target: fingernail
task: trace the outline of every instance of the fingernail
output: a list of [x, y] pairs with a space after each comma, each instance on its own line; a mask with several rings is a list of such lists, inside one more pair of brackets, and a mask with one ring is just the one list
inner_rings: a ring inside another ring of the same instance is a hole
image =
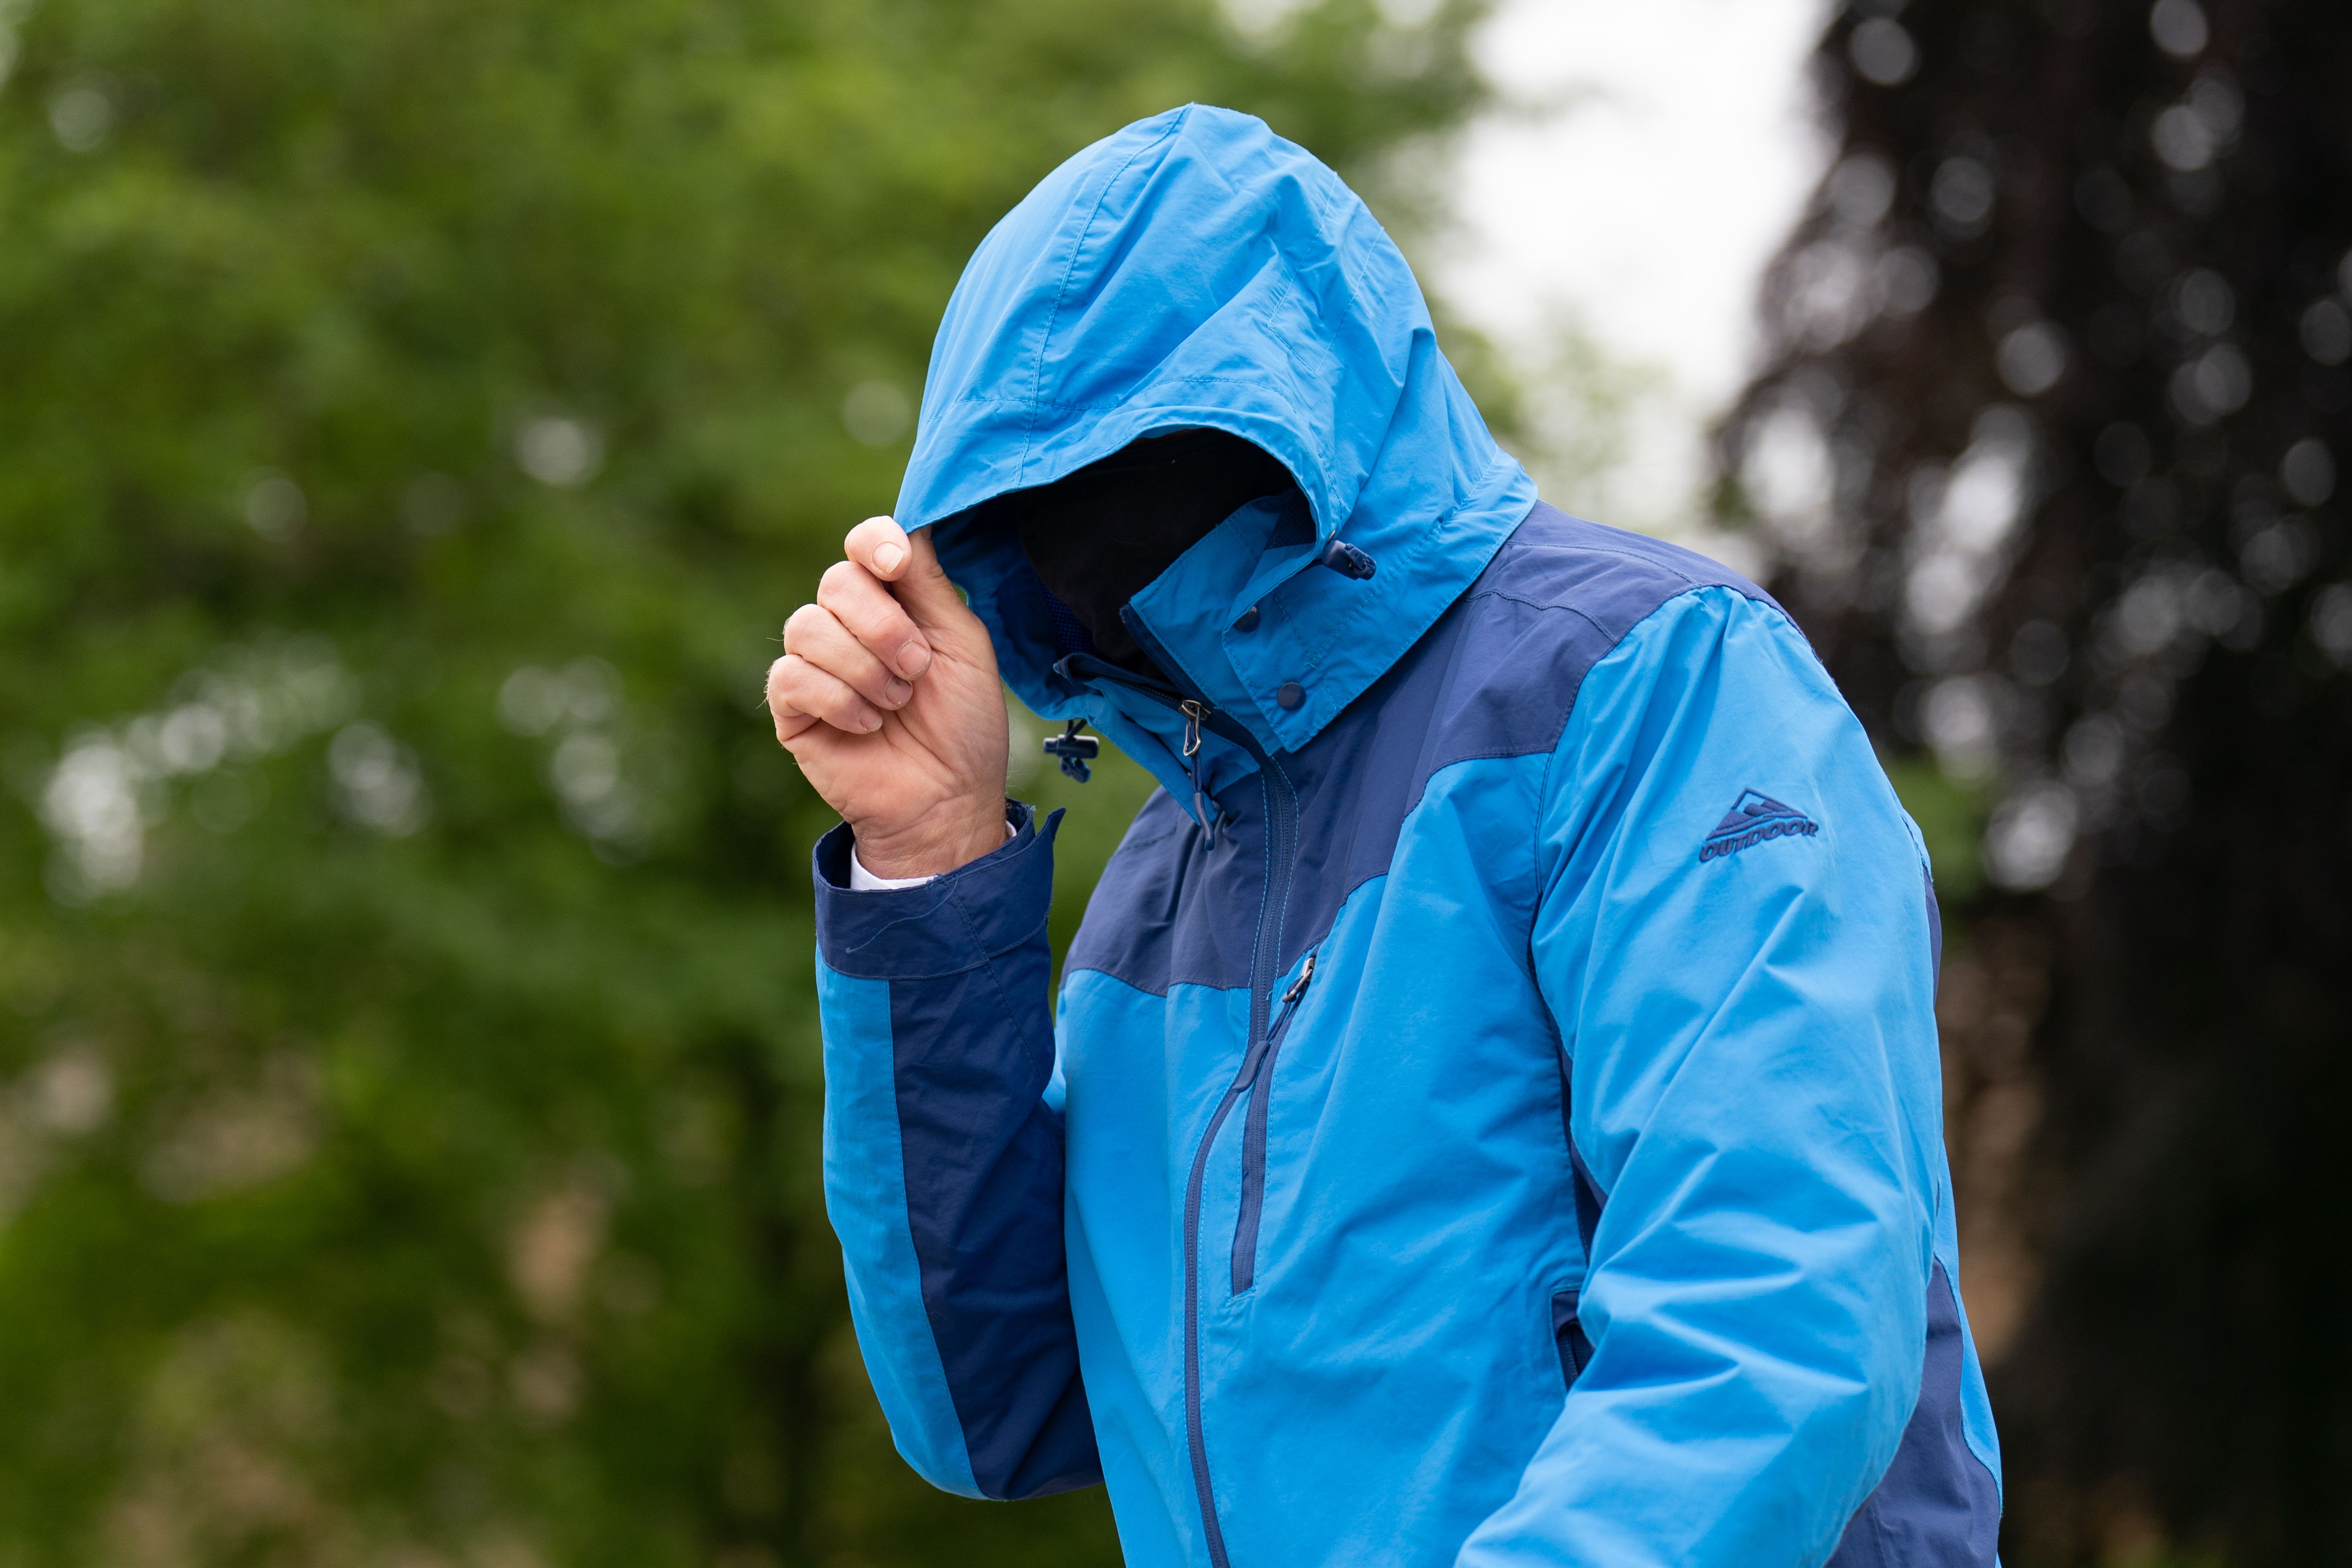
[[913, 689], [909, 683], [892, 677], [886, 681], [886, 699], [892, 707], [903, 705], [911, 695]]
[[880, 714], [870, 712], [865, 716], [863, 727], [868, 733], [880, 730], [884, 721]]
[[884, 543], [876, 550], [875, 558], [877, 569], [886, 575], [897, 571], [907, 556], [906, 549], [895, 543]]
[[910, 642], [902, 650], [898, 660], [898, 668], [900, 674], [910, 680], [921, 677], [931, 661], [931, 651], [921, 642]]

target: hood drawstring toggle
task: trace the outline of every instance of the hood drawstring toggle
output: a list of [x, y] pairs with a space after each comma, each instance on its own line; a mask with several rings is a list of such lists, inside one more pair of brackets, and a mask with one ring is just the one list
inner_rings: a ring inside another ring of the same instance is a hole
[[1097, 738], [1079, 734], [1087, 721], [1081, 718], [1070, 720], [1063, 735], [1045, 739], [1043, 745], [1045, 754], [1058, 758], [1061, 772], [1079, 783], [1089, 782], [1090, 776], [1089, 762], [1099, 754], [1099, 742]]
[[1317, 557], [1315, 563], [1332, 569], [1349, 580], [1361, 581], [1369, 580], [1376, 574], [1377, 564], [1373, 557], [1360, 548], [1335, 537], [1327, 543]]

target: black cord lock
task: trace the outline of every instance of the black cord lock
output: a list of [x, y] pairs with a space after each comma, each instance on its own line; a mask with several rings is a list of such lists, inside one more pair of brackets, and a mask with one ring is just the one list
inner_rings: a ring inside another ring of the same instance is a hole
[[1042, 745], [1045, 754], [1057, 758], [1062, 773], [1083, 784], [1090, 779], [1089, 762], [1099, 755], [1099, 742], [1097, 738], [1079, 733], [1087, 723], [1082, 718], [1069, 721], [1064, 734], [1045, 739]]

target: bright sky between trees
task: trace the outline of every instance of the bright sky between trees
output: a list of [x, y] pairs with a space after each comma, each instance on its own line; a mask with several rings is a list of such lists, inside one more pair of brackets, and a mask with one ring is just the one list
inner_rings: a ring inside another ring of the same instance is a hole
[[[1705, 468], [1704, 432], [1755, 363], [1757, 281], [1819, 174], [1828, 146], [1810, 115], [1802, 66], [1824, 17], [1820, 0], [1506, 0], [1476, 42], [1477, 58], [1516, 107], [1490, 116], [1462, 142], [1456, 239], [1440, 255], [1439, 279], [1457, 310], [1507, 347], [1533, 376], [1566, 329], [1580, 330], [1608, 360], [1641, 374], [1621, 460], [1584, 494], [1553, 498], [1600, 521], [1681, 535], [1692, 534]], [[1701, 537], [1690, 541], [1738, 555], [1737, 545]]]

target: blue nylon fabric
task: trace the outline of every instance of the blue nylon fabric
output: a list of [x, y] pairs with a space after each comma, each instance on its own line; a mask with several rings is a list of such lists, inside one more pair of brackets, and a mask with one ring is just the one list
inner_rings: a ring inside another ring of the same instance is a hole
[[[1666, 542], [1601, 527], [1540, 504], [1426, 635], [1312, 744], [1282, 761], [1304, 799], [1317, 799], [1321, 821], [1305, 836], [1286, 910], [1280, 962], [1286, 971], [1328, 929], [1339, 904], [1356, 886], [1388, 870], [1401, 825], [1435, 773], [1462, 760], [1545, 752], [1557, 742], [1586, 674], [1632, 627], [1673, 596], [1701, 586], [1721, 586], [1771, 606], [1772, 600], [1711, 561]], [[1123, 851], [1108, 869], [1070, 955], [1072, 966], [1101, 969], [1155, 994], [1180, 981], [1219, 985], [1246, 984], [1251, 932], [1229, 921], [1177, 922], [1172, 912], [1188, 888], [1205, 883], [1213, 907], [1237, 908], [1255, 889], [1262, 843], [1255, 784], [1244, 776], [1215, 793], [1244, 853], [1213, 855], [1184, 808], [1182, 790], [1148, 801], [1128, 837], [1129, 852], [1166, 837], [1170, 851], [1155, 857]], [[1152, 586], [1159, 595], [1189, 569], [1189, 557]]]
[[823, 1150], [827, 1215], [850, 1262], [846, 1284], [852, 1319], [874, 1387], [901, 1456], [932, 1485], [965, 1497], [981, 1497], [940, 1357], [931, 1338], [908, 1217], [894, 1077], [889, 987], [886, 982], [845, 976], [818, 958], [817, 970], [826, 1087]]
[[[1202, 1269], [1204, 1413], [1220, 1517], [1235, 1562], [1819, 1563], [1875, 1488], [1885, 1517], [1917, 1518], [1935, 1488], [1970, 1499], [1965, 1541], [1942, 1532], [1895, 1563], [1961, 1563], [1991, 1529], [1990, 1417], [1962, 1329], [1961, 1449], [1943, 1448], [1927, 1489], [1889, 1468], [1931, 1376], [1932, 1282], [1950, 1215], [1938, 1139], [1927, 910], [1917, 846], [1861, 734], [1798, 637], [1768, 602], [1694, 557], [1538, 509], [1451, 613], [1348, 718], [1281, 765], [1300, 784], [1302, 858], [1286, 924], [1285, 979], [1311, 947], [1319, 963], [1272, 1078], [1256, 1285], [1234, 1298], [1214, 1261]], [[1097, 1441], [1131, 1563], [1202, 1563], [1182, 1415], [1181, 1206], [1190, 1157], [1243, 1046], [1262, 830], [1246, 784], [1229, 793], [1234, 825], [1216, 848], [1165, 799], [1149, 805], [1114, 859], [1071, 955], [1059, 1026], [1070, 1303]], [[1702, 865], [1698, 847], [1742, 791], [1759, 787], [1823, 826]], [[1202, 1250], [1219, 1260], [1241, 1211], [1238, 1138], [1226, 1138], [1207, 1166]], [[1564, 1410], [1554, 1299], [1570, 1289], [1591, 1352]], [[1580, 1163], [1601, 1208], [1579, 1205]], [[1757, 994], [1802, 982], [1801, 999]]]
[[1926, 882], [1926, 897], [1931, 940], [1931, 953], [1936, 972], [1940, 974], [1943, 943], [1942, 921], [1939, 904], [1934, 890], [1932, 876], [1923, 871]]
[[1973, 1459], [1965, 1432], [1965, 1329], [1947, 1269], [1940, 1258], [1934, 1263], [1927, 1298], [1927, 1335], [1919, 1400], [1881, 1485], [1848, 1526], [1827, 1568], [1892, 1568], [1914, 1563], [1964, 1568], [1994, 1561], [1999, 1511], [1998, 1486], [1989, 1468]]
[[1961, 1379], [1960, 1409], [1962, 1433], [1969, 1451], [1979, 1458], [1990, 1479], [1996, 1514], [2002, 1490], [1999, 1441], [1987, 1387], [1968, 1321], [1965, 1300], [1960, 1300], [1957, 1284], [1959, 1278], [1957, 1220], [1953, 1208], [1948, 1173], [1939, 1173], [1942, 1178], [1935, 1248], [1936, 1261], [1952, 1285], [1960, 1326]]
[[[1242, 697], [1230, 710], [1267, 749], [1297, 750], [1378, 679], [1460, 593], [1536, 500], [1532, 481], [1496, 443], [1437, 345], [1426, 306], [1406, 261], [1361, 202], [1329, 169], [1251, 116], [1194, 104], [1137, 122], [1073, 156], [999, 223], [966, 267], [938, 332], [896, 517], [908, 528], [935, 525], [941, 559], [994, 635], [1007, 684], [1041, 715], [1087, 718], [1180, 793], [1170, 720], [1080, 692], [1050, 673], [1060, 646], [1043, 592], [1010, 535], [956, 521], [1001, 492], [1049, 483], [1154, 431], [1213, 426], [1255, 442], [1298, 479], [1318, 542], [1339, 536], [1372, 555], [1379, 571], [1366, 583], [1310, 567], [1311, 547], [1239, 552], [1225, 580], [1195, 585], [1181, 626], [1144, 610], [1151, 628], [1188, 669], [1229, 672]], [[1232, 632], [1230, 623], [1253, 603], [1264, 611], [1255, 632]], [[1295, 680], [1306, 694], [1297, 710], [1282, 709], [1276, 693]]]
[[850, 891], [848, 861], [853, 841], [845, 826], [823, 837], [814, 855], [820, 952], [825, 962], [843, 974], [888, 980], [960, 975], [1023, 943], [1043, 920], [1051, 888], [1050, 856], [1045, 851], [1059, 820], [1056, 813], [1041, 826], [1027, 805], [1008, 801], [1008, 820], [1015, 834], [1002, 848], [958, 872], [914, 889], [878, 894]]
[[1567, 1289], [1554, 1295], [1552, 1315], [1555, 1339], [1559, 1351], [1564, 1384], [1571, 1386], [1591, 1353], [1589, 1340], [1583, 1331], [1577, 1313], [1578, 1291]]
[[[821, 962], [870, 1009], [877, 978], [887, 993], [887, 1026], [845, 1049], [844, 1079], [867, 1088], [866, 1121], [884, 1109], [871, 1085], [884, 1047], [900, 1181], [897, 1194], [912, 1251], [876, 1254], [870, 1228], [859, 1246], [842, 1235], [852, 1285], [898, 1302], [893, 1325], [920, 1337], [907, 1348], [908, 1374], [923, 1380], [936, 1361], [959, 1424], [965, 1469], [956, 1476], [985, 1498], [1034, 1497], [1097, 1482], [1100, 1471], [1071, 1327], [1060, 1209], [1062, 1177], [1060, 1125], [1043, 1098], [1055, 1064], [1049, 1022], [1036, 1005], [1048, 985], [1050, 958], [1041, 936], [1051, 889], [1050, 847], [1059, 814], [1039, 829], [1026, 807], [1015, 807], [1016, 837], [993, 854], [918, 889], [861, 893], [846, 889], [847, 829], [830, 833], [816, 852]], [[904, 1268], [912, 1260], [924, 1316], [919, 1329], [903, 1311]], [[852, 1169], [828, 1167], [828, 1190], [856, 1185]], [[924, 1448], [937, 1449], [936, 1410], [925, 1405]], [[877, 1131], [866, 1152], [885, 1159], [889, 1139]]]
[[[1043, 928], [1051, 844], [1034, 833], [923, 889], [849, 895], [845, 840], [819, 847], [819, 937], [827, 961], [888, 982], [896, 1118], [940, 1148], [899, 1161], [912, 1254], [844, 1232], [853, 1283], [915, 1270], [924, 1321], [859, 1322], [867, 1355], [904, 1384], [938, 1361], [979, 1478], [1084, 1475], [1066, 1456], [1082, 1410], [1131, 1565], [1820, 1565], [1861, 1527], [1902, 1566], [1989, 1562], [1999, 1463], [1957, 1280], [1932, 1013], [1931, 910], [1917, 840], [1852, 716], [1778, 606], [1710, 562], [1539, 506], [1446, 370], [1402, 258], [1329, 172], [1248, 118], [1195, 107], [1132, 125], [1058, 170], [982, 244], [941, 325], [899, 520], [935, 527], [941, 557], [991, 631], [1009, 683], [1039, 712], [1087, 719], [1161, 778], [1098, 887], [1067, 963], [1049, 1064]], [[1275, 452], [1301, 481], [1299, 503], [1241, 508], [1131, 606], [1176, 673], [1243, 726], [1283, 778], [1214, 735], [1202, 752], [1223, 831], [1193, 823], [1175, 717], [1131, 689], [1055, 674], [1064, 638], [1016, 544], [978, 503], [1059, 477], [1150, 430], [1223, 427]], [[1271, 1063], [1203, 1146], [1264, 1009], [1312, 955], [1316, 973]], [[1701, 845], [1750, 791], [1818, 826], [1700, 861]], [[1380, 562], [1369, 584], [1308, 566], [1308, 538], [1354, 542]], [[1274, 876], [1269, 805], [1297, 797], [1297, 864]], [[982, 1269], [1006, 1253], [1013, 1289], [934, 1289], [936, 1268]], [[1236, 1294], [1227, 1261], [1245, 1210], [1258, 1217], [1251, 1286]], [[1187, 1302], [1185, 1194], [1200, 1169], [1196, 1297]], [[1262, 1186], [1242, 1154], [1251, 1112], [1265, 1117]], [[1037, 1288], [1049, 1245], [1067, 1261], [1064, 1290]], [[1307, 695], [1294, 713], [1271, 696], [1294, 679]]]
[[[1541, 838], [1549, 885], [1535, 958], [1570, 1051], [1575, 1140], [1605, 1198], [1580, 1310], [1595, 1353], [1517, 1498], [1471, 1540], [1465, 1563], [1822, 1562], [1895, 1458], [1937, 1344], [1928, 1338], [1934, 1256], [1950, 1204], [1942, 1158], [1928, 920], [1913, 834], [1856, 726], [1801, 639], [1781, 624], [1706, 589], [1670, 602], [1597, 669], [1562, 741]], [[1822, 825], [1818, 836], [1775, 838], [1700, 866], [1696, 849], [1745, 789], [1759, 789]], [[1990, 1562], [1990, 1518], [1974, 1521], [1985, 1547], [1938, 1536], [1937, 1553], [1892, 1562]], [[1944, 1486], [1960, 1493], [1992, 1458], [1965, 1449], [1942, 1454]], [[1888, 1497], [1889, 1512], [1916, 1514], [1915, 1500]]]

